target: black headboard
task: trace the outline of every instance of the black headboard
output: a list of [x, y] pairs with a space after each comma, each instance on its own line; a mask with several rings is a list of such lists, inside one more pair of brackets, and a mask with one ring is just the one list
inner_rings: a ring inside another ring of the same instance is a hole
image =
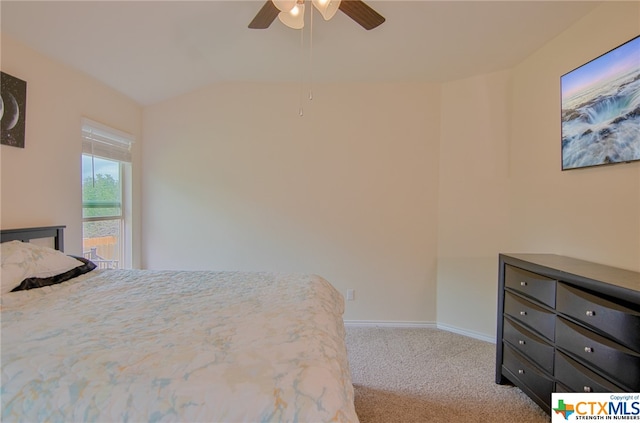
[[16, 240], [27, 242], [33, 239], [44, 238], [54, 238], [54, 248], [60, 251], [64, 251], [64, 228], [67, 226], [51, 226], [49, 227], [26, 228], [18, 229], [9, 229], [0, 231], [0, 242], [6, 242]]

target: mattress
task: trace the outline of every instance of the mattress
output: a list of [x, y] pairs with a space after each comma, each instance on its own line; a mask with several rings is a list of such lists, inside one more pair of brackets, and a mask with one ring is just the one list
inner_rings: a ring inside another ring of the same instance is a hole
[[191, 271], [95, 270], [61, 284], [2, 295], [2, 378], [1, 383], [2, 421], [40, 421], [63, 422], [77, 421], [170, 422], [358, 422], [344, 341], [343, 298], [327, 281], [318, 276], [268, 273]]

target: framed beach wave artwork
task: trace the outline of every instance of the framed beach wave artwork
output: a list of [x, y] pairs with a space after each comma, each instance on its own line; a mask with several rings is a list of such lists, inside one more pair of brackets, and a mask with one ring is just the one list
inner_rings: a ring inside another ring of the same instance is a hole
[[561, 117], [562, 135], [561, 157], [563, 170], [630, 162], [640, 160], [640, 35], [617, 47], [581, 66], [561, 76], [561, 89], [562, 111]]

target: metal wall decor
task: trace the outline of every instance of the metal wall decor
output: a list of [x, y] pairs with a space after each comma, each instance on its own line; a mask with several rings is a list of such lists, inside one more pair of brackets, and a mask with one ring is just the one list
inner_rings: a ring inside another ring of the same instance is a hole
[[26, 83], [27, 82], [0, 71], [0, 138], [1, 144], [22, 148], [25, 146], [26, 101]]

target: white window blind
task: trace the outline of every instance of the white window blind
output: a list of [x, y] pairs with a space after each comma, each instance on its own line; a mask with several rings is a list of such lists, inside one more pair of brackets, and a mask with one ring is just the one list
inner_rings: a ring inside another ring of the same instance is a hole
[[83, 154], [124, 162], [131, 163], [131, 147], [135, 139], [132, 135], [109, 127], [86, 118], [82, 118], [82, 150]]

